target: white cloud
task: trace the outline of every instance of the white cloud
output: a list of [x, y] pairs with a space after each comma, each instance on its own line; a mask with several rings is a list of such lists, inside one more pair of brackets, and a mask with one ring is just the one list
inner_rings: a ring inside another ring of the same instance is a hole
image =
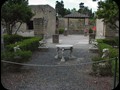
[[[82, 1], [84, 4], [84, 6], [89, 6], [87, 7], [92, 8], [93, 11], [96, 11], [97, 9], [97, 2], [93, 2], [92, 0], [63, 0], [64, 4], [64, 7], [68, 9], [68, 8], [71, 9], [76, 8], [77, 11], [79, 9], [79, 5]], [[54, 8], [55, 8], [55, 5], [56, 1], [62, 1], [60, 0], [29, 0], [29, 5], [37, 5], [44, 4], [48, 4]]]
[[36, 5], [41, 4], [45, 4], [49, 3], [48, 0], [27, 0], [29, 1], [29, 5]]

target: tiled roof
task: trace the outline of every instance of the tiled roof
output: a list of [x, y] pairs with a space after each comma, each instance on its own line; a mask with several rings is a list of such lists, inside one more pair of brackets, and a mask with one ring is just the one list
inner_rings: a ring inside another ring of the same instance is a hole
[[63, 16], [66, 18], [88, 18], [89, 16], [85, 14], [82, 14], [78, 12], [76, 12]]

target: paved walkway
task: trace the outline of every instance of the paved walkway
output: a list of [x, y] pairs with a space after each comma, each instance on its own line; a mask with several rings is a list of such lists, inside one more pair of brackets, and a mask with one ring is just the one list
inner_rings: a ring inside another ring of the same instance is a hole
[[[29, 67], [31, 66], [25, 66], [23, 67], [21, 72], [5, 72], [1, 74], [1, 81], [4, 87], [8, 88], [10, 90], [111, 90], [112, 88], [112, 78], [110, 77], [97, 77], [89, 75], [89, 74], [91, 71], [91, 64], [83, 64], [83, 65], [80, 63], [86, 63], [90, 61], [91, 61], [91, 55], [93, 55], [94, 54], [90, 53], [88, 49], [90, 45], [88, 43], [88, 35], [87, 37], [80, 35], [70, 35], [66, 36], [60, 35], [60, 44], [72, 44], [74, 45], [73, 54], [76, 58], [74, 59], [69, 59], [67, 58], [69, 51], [67, 52], [66, 50], [65, 55], [66, 62], [62, 63], [61, 64], [60, 59], [55, 59], [54, 57], [56, 54], [56, 49], [55, 44], [52, 43], [52, 39], [50, 38], [47, 40], [48, 44], [49, 50], [45, 52], [38, 51], [34, 52], [32, 57], [29, 63], [31, 64], [44, 65], [50, 65], [48, 66], [43, 66], [39, 67], [35, 66]], [[62, 66], [57, 66], [59, 65], [64, 65]], [[82, 65], [77, 65], [80, 64]]]
[[[89, 42], [89, 37], [88, 36], [80, 35], [70, 35], [66, 36], [62, 35], [59, 35], [59, 44], [70, 44], [74, 45], [74, 48], [87, 48], [88, 50], [89, 44], [88, 45]], [[55, 48], [55, 44], [56, 46], [55, 42], [53, 45], [52, 40], [52, 38], [49, 38], [48, 40], [47, 38], [48, 46], [51, 47]]]

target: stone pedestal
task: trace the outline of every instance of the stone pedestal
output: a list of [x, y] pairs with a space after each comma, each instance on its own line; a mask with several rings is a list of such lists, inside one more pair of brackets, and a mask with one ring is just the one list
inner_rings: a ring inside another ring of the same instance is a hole
[[53, 38], [53, 43], [59, 43], [59, 36], [60, 35], [57, 34], [53, 35], [52, 40]]

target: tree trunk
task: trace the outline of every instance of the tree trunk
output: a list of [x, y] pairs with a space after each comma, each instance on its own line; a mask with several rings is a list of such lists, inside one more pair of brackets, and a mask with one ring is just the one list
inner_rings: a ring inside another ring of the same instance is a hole
[[2, 27], [1, 30], [1, 52], [4, 52], [4, 42], [3, 31], [4, 31]]
[[8, 35], [12, 35], [12, 33], [10, 27], [10, 23], [6, 23], [6, 30]]
[[21, 21], [19, 26], [15, 32], [16, 35], [17, 33], [17, 32], [22, 24], [22, 23]]

